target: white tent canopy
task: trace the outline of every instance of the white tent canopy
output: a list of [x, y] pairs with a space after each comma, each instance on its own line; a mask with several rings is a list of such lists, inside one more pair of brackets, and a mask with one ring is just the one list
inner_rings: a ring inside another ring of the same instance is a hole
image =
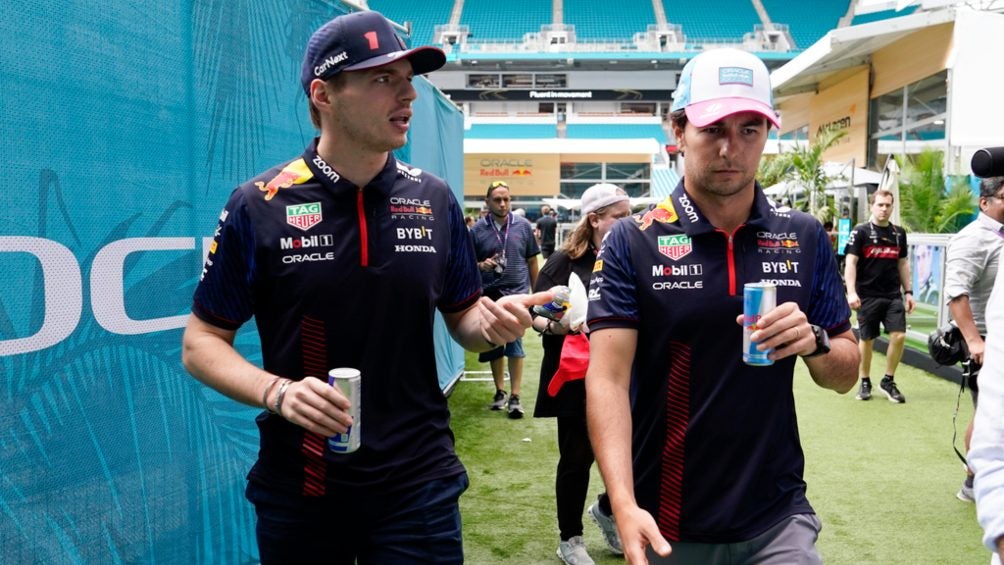
[[[852, 166], [848, 163], [826, 162], [822, 167], [824, 173], [829, 180], [826, 186], [826, 193], [833, 195], [844, 193], [849, 186], [859, 186], [872, 184], [876, 185], [881, 182], [883, 174], [878, 172]], [[801, 182], [793, 180], [786, 180], [766, 188], [765, 193], [770, 196], [800, 196], [806, 192], [805, 187]]]

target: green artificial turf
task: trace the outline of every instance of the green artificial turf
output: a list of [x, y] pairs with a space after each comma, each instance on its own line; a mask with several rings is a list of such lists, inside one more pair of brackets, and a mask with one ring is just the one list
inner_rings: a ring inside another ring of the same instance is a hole
[[[963, 477], [962, 466], [950, 446], [958, 386], [903, 364], [896, 379], [908, 402], [900, 406], [887, 401], [876, 384], [872, 401], [855, 401], [853, 392], [841, 396], [814, 386], [803, 363], [798, 363], [795, 388], [802, 441], [806, 456], [808, 496], [824, 524], [817, 546], [827, 564], [983, 564], [989, 561], [989, 551], [982, 546], [974, 506], [957, 500], [954, 496]], [[554, 475], [557, 456], [555, 419], [532, 418], [542, 353], [539, 337], [529, 331], [523, 341], [527, 353], [522, 398], [528, 416], [521, 420], [507, 420], [505, 413], [488, 410], [494, 388], [490, 381], [460, 381], [449, 399], [458, 451], [470, 474], [471, 486], [461, 499], [466, 560], [475, 565], [503, 563], [519, 564], [560, 563], [555, 555], [558, 539], [554, 500]], [[597, 563], [620, 563], [622, 559], [607, 552], [597, 527], [584, 517], [586, 545]], [[959, 447], [972, 410], [967, 391], [959, 412]], [[468, 371], [487, 371], [487, 364], [477, 364], [476, 355], [466, 355]], [[587, 506], [603, 488], [595, 469]], [[880, 375], [886, 358], [875, 354], [872, 375]]]

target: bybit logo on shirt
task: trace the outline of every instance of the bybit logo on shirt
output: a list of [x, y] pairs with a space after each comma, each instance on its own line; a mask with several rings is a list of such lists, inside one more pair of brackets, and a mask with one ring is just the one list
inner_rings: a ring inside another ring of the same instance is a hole
[[431, 228], [421, 227], [416, 228], [401, 227], [396, 228], [397, 240], [431, 240], [433, 231]]
[[786, 260], [788, 261], [766, 261], [762, 262], [762, 269], [765, 274], [787, 274], [792, 273], [797, 274], [799, 271], [799, 265], [798, 261]]

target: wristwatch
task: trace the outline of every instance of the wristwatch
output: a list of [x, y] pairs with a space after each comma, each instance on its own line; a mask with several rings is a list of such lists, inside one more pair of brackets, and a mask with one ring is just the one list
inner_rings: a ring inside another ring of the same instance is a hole
[[829, 353], [831, 348], [828, 334], [826, 330], [817, 325], [809, 325], [815, 338], [816, 348], [812, 353], [802, 356], [805, 358], [817, 357]]

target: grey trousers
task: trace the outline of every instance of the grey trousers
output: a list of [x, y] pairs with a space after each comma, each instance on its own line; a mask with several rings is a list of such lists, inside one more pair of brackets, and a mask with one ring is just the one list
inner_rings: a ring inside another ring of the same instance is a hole
[[751, 540], [736, 543], [718, 544], [683, 542], [671, 542], [672, 553], [664, 559], [648, 548], [647, 555], [650, 564], [669, 565], [822, 565], [822, 559], [814, 547], [822, 524], [815, 514], [800, 514], [789, 517]]

